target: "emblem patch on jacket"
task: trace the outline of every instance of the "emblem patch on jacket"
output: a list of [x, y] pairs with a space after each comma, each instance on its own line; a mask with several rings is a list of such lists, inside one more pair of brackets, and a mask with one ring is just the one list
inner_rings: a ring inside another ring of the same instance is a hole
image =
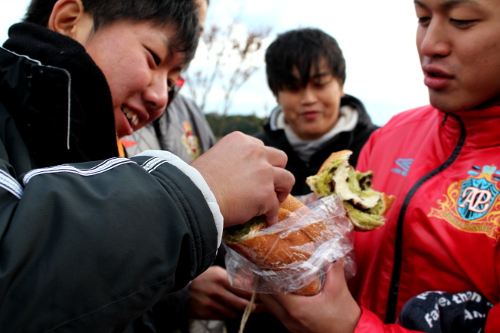
[[475, 166], [469, 172], [470, 178], [451, 184], [446, 193], [443, 200], [438, 200], [439, 208], [431, 208], [430, 216], [436, 217], [445, 220], [460, 230], [473, 233], [482, 233], [498, 241], [500, 237], [500, 200], [497, 200], [500, 192], [498, 185], [500, 178], [500, 173], [495, 166], [485, 166], [482, 168]]
[[190, 123], [188, 122], [183, 122], [183, 133], [181, 136], [181, 140], [183, 144], [187, 149], [187, 151], [190, 156], [193, 160], [200, 156], [201, 151], [198, 137], [193, 134], [192, 128]]

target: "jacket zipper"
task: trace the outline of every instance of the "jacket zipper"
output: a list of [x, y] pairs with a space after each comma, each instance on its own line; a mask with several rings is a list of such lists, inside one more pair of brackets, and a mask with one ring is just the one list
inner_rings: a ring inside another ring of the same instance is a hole
[[388, 298], [385, 323], [387, 324], [394, 323], [396, 319], [396, 313], [402, 262], [402, 253], [404, 220], [408, 206], [417, 190], [427, 181], [447, 168], [456, 160], [463, 147], [465, 141], [466, 135], [465, 127], [462, 121], [458, 116], [450, 114], [451, 115], [446, 114], [441, 126], [444, 126], [447, 116], [453, 116], [459, 122], [460, 128], [460, 137], [458, 142], [449, 158], [441, 165], [423, 177], [416, 183], [412, 187], [406, 196], [399, 214], [397, 224], [395, 246], [395, 252], [392, 276], [391, 281]]

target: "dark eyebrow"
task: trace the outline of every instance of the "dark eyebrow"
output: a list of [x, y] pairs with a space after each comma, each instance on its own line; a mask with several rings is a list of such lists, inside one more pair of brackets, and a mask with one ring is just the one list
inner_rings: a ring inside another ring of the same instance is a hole
[[426, 7], [423, 3], [418, 0], [414, 0], [414, 4], [424, 8], [426, 8]]
[[319, 77], [330, 75], [331, 75], [331, 73], [327, 71], [328, 72], [323, 72], [317, 73], [313, 75], [314, 78]]
[[[448, 0], [439, 5], [444, 8], [449, 8], [454, 7], [458, 5], [465, 4], [470, 4], [479, 5], [479, 3], [475, 0]], [[427, 6], [425, 4], [418, 0], [414, 0], [414, 2], [415, 4], [425, 8], [427, 8]]]

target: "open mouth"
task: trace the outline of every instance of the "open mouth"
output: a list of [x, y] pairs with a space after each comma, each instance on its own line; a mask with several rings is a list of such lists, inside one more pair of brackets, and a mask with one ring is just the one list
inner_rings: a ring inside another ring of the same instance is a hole
[[137, 115], [133, 111], [126, 107], [122, 107], [122, 112], [124, 113], [128, 120], [131, 125], [136, 126], [139, 124], [139, 119]]
[[443, 78], [448, 77], [448, 76], [440, 74], [441, 73], [429, 72], [429, 76], [439, 78]]

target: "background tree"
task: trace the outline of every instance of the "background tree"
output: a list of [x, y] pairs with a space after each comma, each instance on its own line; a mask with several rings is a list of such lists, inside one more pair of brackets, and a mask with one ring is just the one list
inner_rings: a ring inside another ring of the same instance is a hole
[[223, 92], [221, 100], [222, 104], [221, 109], [216, 111], [219, 116], [219, 121], [214, 123], [212, 129], [217, 137], [222, 136], [226, 120], [237, 92], [259, 68], [263, 66], [264, 51], [263, 42], [270, 34], [271, 28], [249, 31], [235, 20], [225, 28], [215, 25], [206, 28], [201, 38], [196, 59], [197, 67], [193, 63], [184, 76], [189, 93], [203, 111], [207, 111], [207, 99], [213, 93], [215, 88], [220, 88]]
[[209, 113], [206, 115], [209, 125], [213, 128], [217, 127], [220, 129], [221, 135], [216, 137], [218, 139], [221, 137], [234, 131], [238, 131], [242, 132], [246, 134], [253, 135], [257, 133], [262, 131], [262, 124], [266, 120], [255, 115], [229, 115], [225, 116], [225, 120], [221, 126], [221, 115], [216, 113]]

